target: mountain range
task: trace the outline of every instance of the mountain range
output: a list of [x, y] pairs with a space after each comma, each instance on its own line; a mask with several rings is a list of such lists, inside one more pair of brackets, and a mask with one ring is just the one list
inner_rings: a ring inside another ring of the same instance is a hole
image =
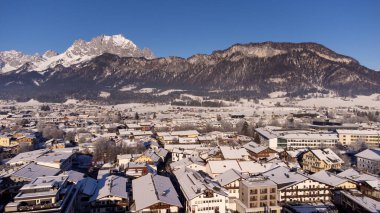
[[97, 100], [116, 102], [139, 101], [169, 101], [175, 99], [183, 92], [212, 98], [237, 99], [242, 97], [255, 98], [265, 98], [271, 93], [280, 91], [289, 96], [302, 96], [312, 93], [332, 93], [342, 96], [367, 95], [380, 92], [380, 73], [365, 67], [353, 58], [339, 54], [317, 43], [301, 43], [271, 42], [240, 44], [236, 44], [224, 50], [215, 51], [210, 54], [197, 54], [188, 58], [174, 57], [168, 57], [156, 58], [150, 49], [141, 49], [132, 42], [121, 35], [107, 36], [103, 35], [95, 38], [90, 41], [78, 40], [63, 53], [58, 54], [53, 51], [48, 51], [41, 55], [27, 55], [14, 50], [0, 52], [0, 99], [13, 99], [25, 101], [32, 98], [42, 101], [63, 101], [69, 98]]

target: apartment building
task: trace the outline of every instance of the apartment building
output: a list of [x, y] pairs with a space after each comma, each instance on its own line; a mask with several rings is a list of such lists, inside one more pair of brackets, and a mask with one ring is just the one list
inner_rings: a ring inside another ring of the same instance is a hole
[[380, 145], [380, 130], [353, 130], [339, 129], [337, 131], [339, 138], [339, 142], [344, 145], [349, 145], [358, 141], [361, 141], [366, 143], [368, 147], [374, 148], [378, 148]]
[[258, 176], [260, 177], [249, 178], [246, 180], [241, 181], [239, 189], [240, 187], [239, 199], [236, 200], [237, 210], [240, 213], [256, 213], [265, 212], [276, 213], [280, 213], [282, 208], [277, 204], [277, 184], [265, 177]]
[[278, 201], [283, 203], [286, 202], [313, 202], [330, 201], [330, 195], [329, 186], [325, 184], [318, 181], [312, 179], [303, 174], [299, 173], [295, 171], [290, 171], [290, 169], [285, 167], [280, 166], [273, 169], [263, 173], [263, 176], [268, 177], [272, 181], [276, 183], [278, 187]]

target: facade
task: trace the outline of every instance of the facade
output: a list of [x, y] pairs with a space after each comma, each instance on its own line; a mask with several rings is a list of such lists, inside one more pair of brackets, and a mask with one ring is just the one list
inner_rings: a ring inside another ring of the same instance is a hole
[[310, 150], [304, 154], [302, 158], [302, 162], [303, 170], [315, 173], [321, 171], [321, 170], [340, 169], [343, 163], [344, 163], [342, 159], [334, 153], [331, 149], [327, 148], [328, 149], [322, 149]]
[[277, 167], [262, 174], [277, 184], [279, 194], [278, 201], [283, 203], [288, 202], [324, 202], [330, 200], [330, 187], [327, 185], [318, 181], [309, 178], [305, 175], [297, 172], [291, 172], [288, 168], [284, 167]]
[[300, 133], [294, 134], [287, 134], [279, 137], [278, 142], [278, 147], [281, 148], [292, 148], [296, 149], [301, 148], [313, 148], [328, 147], [332, 147], [336, 145], [339, 141], [338, 135], [336, 134], [330, 134], [308, 133]]
[[380, 172], [380, 149], [367, 149], [363, 151], [355, 155], [355, 156], [357, 159], [357, 168], [361, 171], [369, 172], [370, 173], [375, 174], [379, 174]]
[[277, 203], [277, 184], [267, 178], [263, 177], [256, 177], [254, 178], [248, 178], [247, 180], [243, 180], [240, 184], [240, 192], [239, 198], [240, 199], [236, 200], [237, 210], [240, 213], [258, 213], [262, 212], [279, 213], [281, 212], [281, 207]]
[[344, 145], [349, 145], [358, 141], [361, 141], [366, 143], [368, 147], [374, 148], [378, 148], [380, 145], [380, 130], [345, 130], [341, 129], [343, 130], [337, 130], [337, 132], [339, 136], [339, 142]]

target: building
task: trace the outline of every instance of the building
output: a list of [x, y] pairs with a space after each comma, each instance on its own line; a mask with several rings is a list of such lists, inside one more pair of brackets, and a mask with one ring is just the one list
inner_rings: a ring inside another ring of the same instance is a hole
[[182, 206], [179, 200], [178, 195], [173, 185], [168, 177], [157, 175], [148, 174], [132, 181], [133, 195], [133, 200], [134, 202], [131, 206], [131, 212], [152, 212], [163, 213], [170, 212], [174, 213], [179, 212], [179, 210]]
[[322, 203], [321, 202], [318, 202], [314, 203], [290, 203], [283, 206], [283, 213], [337, 213], [339, 212], [335, 205], [334, 204], [330, 202], [326, 202]]
[[346, 178], [340, 177], [334, 174], [324, 170], [322, 170], [309, 176], [309, 178], [325, 184], [329, 186], [332, 189], [356, 189], [357, 187], [356, 183]]
[[8, 147], [12, 146], [17, 145], [17, 142], [13, 141], [11, 136], [9, 135], [0, 135], [0, 146]]
[[257, 176], [259, 177], [249, 178], [246, 180], [241, 181], [240, 186], [240, 193], [239, 198], [236, 202], [237, 210], [240, 213], [256, 213], [265, 212], [276, 213], [280, 213], [282, 208], [277, 204], [277, 184], [265, 177]]
[[229, 201], [228, 205], [228, 209], [233, 212], [236, 211], [236, 200], [239, 199], [240, 186], [240, 182], [248, 178], [248, 175], [245, 175], [241, 173], [241, 172], [234, 169], [231, 169], [227, 171], [220, 175], [215, 178], [221, 186], [228, 190]]
[[30, 182], [35, 179], [42, 176], [53, 176], [58, 174], [61, 170], [59, 169], [41, 165], [37, 164], [33, 162], [23, 166], [13, 173], [10, 177], [12, 181], [17, 182]]
[[292, 148], [296, 149], [301, 148], [313, 148], [328, 147], [332, 147], [336, 145], [339, 141], [338, 135], [337, 134], [315, 133], [293, 133], [291, 134], [287, 134], [279, 137], [278, 140], [278, 147], [281, 148]]
[[339, 142], [344, 145], [349, 145], [358, 141], [361, 141], [366, 143], [368, 147], [374, 148], [378, 148], [380, 145], [380, 130], [348, 130], [339, 129], [337, 132], [339, 136]]
[[367, 149], [363, 151], [355, 155], [355, 156], [357, 160], [357, 168], [361, 171], [369, 172], [370, 173], [375, 174], [379, 174], [380, 172], [380, 149]]
[[100, 212], [124, 212], [129, 209], [129, 189], [127, 186], [128, 179], [120, 176], [110, 175], [103, 178], [97, 181], [97, 185], [93, 196], [89, 199], [91, 212], [93, 213]]
[[348, 191], [341, 190], [333, 192], [333, 200], [336, 205], [342, 209], [342, 212], [363, 213], [376, 213], [380, 212], [380, 202], [368, 197], [363, 195], [362, 193], [357, 190], [352, 189]]
[[271, 158], [277, 155], [277, 151], [274, 150], [268, 147], [260, 145], [254, 142], [251, 142], [244, 145], [245, 150], [246, 149], [253, 159], [259, 160], [264, 159]]
[[228, 191], [224, 188], [217, 182], [208, 176], [206, 174], [189, 169], [180, 169], [173, 172], [177, 180], [182, 193], [184, 197], [185, 208], [187, 213], [208, 213], [221, 212], [219, 213], [227, 212], [228, 200]]
[[315, 173], [321, 171], [321, 170], [340, 169], [342, 165], [344, 162], [339, 156], [334, 153], [331, 149], [327, 148], [328, 149], [322, 149], [310, 150], [305, 153], [302, 158], [302, 164], [303, 170]]
[[219, 146], [220, 150], [223, 156], [223, 159], [228, 160], [249, 160], [249, 155], [246, 149], [244, 148], [239, 148], [227, 146]]
[[39, 177], [35, 179], [30, 183], [25, 185], [21, 188], [19, 192], [14, 198], [14, 202], [8, 203], [5, 208], [5, 212], [71, 212], [75, 212], [76, 198], [78, 190], [75, 189], [75, 185], [68, 182], [68, 175], [62, 175], [60, 176], [51, 176]]
[[303, 174], [299, 173], [295, 171], [290, 171], [290, 169], [285, 167], [280, 166], [273, 169], [263, 173], [263, 176], [268, 177], [272, 181], [276, 183], [279, 197], [278, 196], [278, 201], [283, 203], [288, 202], [299, 202], [303, 203], [314, 202], [324, 202], [330, 200], [330, 187], [327, 185], [318, 181], [312, 179]]
[[47, 166], [64, 170], [70, 170], [71, 166], [72, 166], [72, 162], [75, 156], [75, 154], [74, 149], [70, 148], [66, 148], [62, 149], [55, 149], [47, 152], [36, 158], [35, 161], [37, 164]]

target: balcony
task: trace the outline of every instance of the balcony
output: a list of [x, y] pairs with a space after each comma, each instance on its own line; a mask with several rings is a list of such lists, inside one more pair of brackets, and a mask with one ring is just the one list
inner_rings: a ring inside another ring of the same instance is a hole
[[62, 202], [63, 201], [60, 201], [56, 203], [43, 204], [37, 205], [22, 205], [20, 204], [17, 208], [18, 211], [23, 211], [40, 210], [51, 209], [55, 208], [59, 208]]

